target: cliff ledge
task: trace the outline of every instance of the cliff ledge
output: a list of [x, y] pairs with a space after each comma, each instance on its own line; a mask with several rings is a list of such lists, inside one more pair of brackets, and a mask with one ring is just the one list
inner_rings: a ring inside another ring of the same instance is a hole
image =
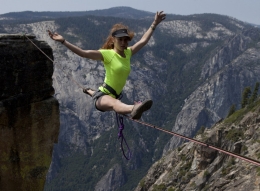
[[[54, 91], [52, 85], [53, 63], [45, 56], [29, 41], [24, 36], [13, 34], [0, 34], [0, 131], [0, 190], [33, 191], [38, 191], [43, 190], [46, 177], [51, 161], [52, 155], [53, 145], [58, 139], [59, 128], [60, 124], [59, 119], [59, 105], [57, 100], [53, 97]], [[28, 35], [28, 37], [50, 57], [53, 59], [52, 50], [45, 42], [35, 40], [34, 36]]]

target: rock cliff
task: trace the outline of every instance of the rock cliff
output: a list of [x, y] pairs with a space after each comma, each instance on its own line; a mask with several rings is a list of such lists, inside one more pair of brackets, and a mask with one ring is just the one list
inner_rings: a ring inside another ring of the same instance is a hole
[[[54, 91], [52, 85], [53, 63], [46, 58], [37, 48], [24, 37], [19, 35], [4, 34], [0, 34], [0, 69], [1, 73], [0, 78], [0, 168], [0, 190], [11, 191], [38, 191], [43, 190], [47, 173], [51, 163], [53, 147], [54, 143], [58, 141], [59, 125], [59, 105], [57, 100], [53, 97]], [[27, 36], [50, 57], [52, 57], [52, 50], [45, 42], [35, 40], [33, 36]]]
[[[260, 33], [259, 29], [250, 29], [227, 40], [225, 44], [217, 49], [215, 51], [206, 61], [203, 66], [200, 77], [204, 83], [197, 88], [185, 101], [184, 105], [178, 115], [172, 131], [192, 137], [201, 126], [210, 127], [215, 123], [227, 116], [227, 113], [231, 105], [234, 104], [240, 109], [240, 102], [243, 89], [248, 86], [254, 86], [255, 82], [260, 81], [260, 37]], [[174, 148], [182, 141], [175, 137], [173, 137], [164, 149], [164, 153]]]
[[[145, 177], [141, 181], [135, 191], [152, 191], [156, 190], [179, 191], [211, 191], [215, 190], [222, 191], [256, 191], [260, 189], [260, 167], [254, 164], [245, 161], [238, 158], [227, 155], [207, 147], [198, 145], [192, 142], [188, 142], [171, 151], [152, 166]], [[260, 120], [259, 116], [260, 110], [260, 102], [258, 98], [258, 101], [244, 109], [239, 110], [229, 117], [220, 123], [216, 123], [211, 129], [207, 129], [198, 134], [195, 138], [196, 139], [243, 156], [251, 158], [259, 161], [260, 157], [259, 146], [260, 146], [259, 139], [260, 132], [259, 125]]]
[[[206, 129], [204, 133], [196, 136], [195, 139], [199, 140], [235, 153], [259, 160], [259, 114], [260, 108], [259, 101], [244, 109], [240, 109], [229, 118], [225, 119], [231, 105], [234, 104], [237, 108], [241, 108], [240, 103], [243, 89], [248, 86], [253, 87], [255, 83], [259, 81], [260, 65], [260, 34], [259, 29], [255, 29], [246, 30], [227, 40], [223, 46], [216, 49], [205, 62], [202, 68], [200, 78], [204, 81], [192, 94], [187, 97], [181, 111], [177, 116], [173, 131], [191, 137], [195, 135], [202, 126]], [[179, 144], [184, 141], [173, 136], [164, 149], [164, 156], [151, 167], [147, 174], [140, 182], [135, 191], [141, 191], [164, 190], [172, 191], [193, 190], [217, 190], [234, 191], [259, 190], [259, 168], [255, 165], [202, 146], [197, 145], [191, 142]]]

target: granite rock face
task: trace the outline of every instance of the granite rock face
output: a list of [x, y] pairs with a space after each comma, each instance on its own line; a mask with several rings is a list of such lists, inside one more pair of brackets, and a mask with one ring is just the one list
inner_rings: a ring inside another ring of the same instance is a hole
[[[24, 36], [7, 34], [0, 34], [0, 69], [1, 73], [0, 78], [0, 167], [0, 190], [34, 191], [43, 190], [47, 173], [51, 163], [53, 144], [58, 141], [59, 125], [59, 105], [57, 100], [53, 97], [54, 91], [52, 85], [53, 63], [36, 48], [30, 41], [26, 40]], [[34, 40], [35, 36], [26, 36], [40, 48], [52, 59], [52, 49], [44, 42]]]
[[117, 189], [118, 185], [121, 186], [126, 182], [126, 177], [123, 172], [121, 165], [117, 164], [115, 164], [106, 174], [97, 184], [95, 188], [95, 191], [112, 191]]
[[[260, 33], [258, 29], [252, 29], [243, 32], [242, 34], [235, 35], [233, 38], [226, 42], [224, 46], [215, 51], [205, 63], [201, 72], [201, 78], [204, 82], [187, 98], [181, 111], [177, 116], [175, 124], [172, 131], [192, 137], [202, 126], [206, 127], [210, 127], [217, 122], [226, 117], [230, 107], [233, 104], [237, 105], [237, 108], [240, 108], [240, 102], [243, 89], [248, 86], [253, 87], [257, 81], [260, 81], [259, 72], [260, 74], [260, 58], [259, 39]], [[181, 140], [175, 137], [173, 137], [164, 149], [164, 153], [178, 146]]]
[[[254, 87], [255, 83], [259, 82], [260, 64], [260, 51], [259, 47], [260, 43], [260, 33], [259, 29], [249, 29], [240, 34], [236, 35], [231, 39], [226, 42], [224, 46], [218, 48], [205, 62], [201, 74], [201, 78], [205, 82], [200, 86], [186, 99], [181, 111], [177, 116], [175, 125], [172, 131], [191, 137], [203, 126], [207, 129], [202, 134], [200, 133], [193, 138], [234, 153], [257, 160], [259, 160], [259, 96], [257, 102], [240, 110], [233, 116], [233, 120], [227, 118], [227, 113], [231, 105], [235, 104], [237, 109], [241, 109], [240, 104], [243, 88], [248, 87]], [[253, 164], [199, 145], [192, 142], [187, 142], [181, 145], [179, 144], [183, 141], [173, 136], [164, 149], [164, 156], [154, 164], [140, 182], [135, 191], [170, 190], [227, 190], [232, 191], [259, 190], [259, 167]]]

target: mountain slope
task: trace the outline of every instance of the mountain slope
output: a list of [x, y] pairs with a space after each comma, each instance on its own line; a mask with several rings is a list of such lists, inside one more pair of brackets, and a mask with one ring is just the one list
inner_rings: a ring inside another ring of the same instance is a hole
[[[202, 85], [197, 88], [186, 100], [181, 112], [178, 115], [173, 129], [172, 130], [192, 137], [201, 126], [209, 127], [226, 116], [230, 106], [234, 103], [239, 109], [240, 97], [241, 97], [243, 88], [247, 86], [253, 86], [255, 82], [259, 81], [260, 65], [260, 51], [259, 47], [260, 43], [259, 29], [251, 29], [235, 36], [229, 40], [221, 47], [216, 49], [209, 59], [205, 62], [201, 72], [200, 78], [205, 81]], [[169, 149], [173, 148], [178, 144], [180, 140], [173, 137], [166, 147], [165, 152]]]
[[[210, 191], [215, 190], [224, 191], [233, 191], [260, 190], [259, 180], [260, 182], [259, 166], [231, 156], [216, 151], [207, 147], [198, 145], [189, 141], [176, 149], [171, 151], [161, 159], [154, 164], [149, 170], [147, 175], [142, 179], [135, 191], [166, 190], [204, 190]], [[206, 129], [197, 135], [195, 139], [202, 141], [209, 144], [259, 161], [260, 157], [259, 143], [260, 133], [259, 124], [260, 120], [259, 116], [260, 110], [260, 100], [259, 100], [243, 109], [237, 111], [227, 119], [220, 123], [216, 123], [212, 128]]]

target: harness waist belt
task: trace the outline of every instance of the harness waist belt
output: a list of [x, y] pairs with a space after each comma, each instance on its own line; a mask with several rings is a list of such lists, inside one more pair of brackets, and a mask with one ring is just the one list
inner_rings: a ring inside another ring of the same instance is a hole
[[103, 83], [102, 87], [106, 88], [109, 92], [115, 96], [117, 100], [120, 96], [121, 94], [120, 92], [119, 96], [116, 92], [112, 87], [105, 83]]

